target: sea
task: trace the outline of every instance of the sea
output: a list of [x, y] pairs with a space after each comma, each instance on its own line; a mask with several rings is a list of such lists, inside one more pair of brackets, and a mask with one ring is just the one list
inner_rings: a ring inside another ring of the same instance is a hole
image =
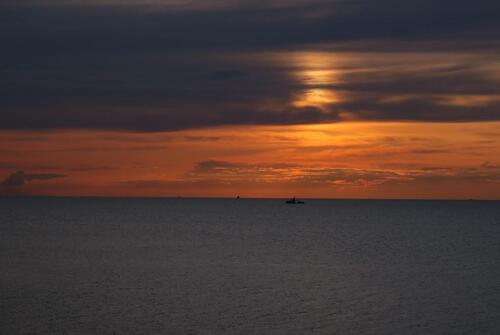
[[285, 199], [158, 199], [58, 198], [0, 198], [0, 334], [369, 334], [500, 334], [500, 202], [488, 201], [337, 200], [308, 200], [302, 205], [285, 205]]

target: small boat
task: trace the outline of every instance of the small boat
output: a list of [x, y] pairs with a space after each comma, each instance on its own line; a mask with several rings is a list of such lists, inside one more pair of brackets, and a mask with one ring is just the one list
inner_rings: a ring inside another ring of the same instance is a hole
[[305, 204], [305, 202], [303, 201], [297, 200], [295, 197], [295, 195], [293, 198], [286, 201], [286, 204]]

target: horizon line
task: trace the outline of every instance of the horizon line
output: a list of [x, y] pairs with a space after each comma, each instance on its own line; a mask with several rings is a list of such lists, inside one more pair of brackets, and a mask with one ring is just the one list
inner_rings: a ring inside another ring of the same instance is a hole
[[[5, 198], [66, 198], [71, 199], [78, 198], [101, 199], [154, 199], [177, 200], [248, 200], [283, 200], [290, 199], [290, 197], [255, 197], [251, 196], [245, 197], [241, 195], [238, 199], [236, 196], [232, 197], [224, 196], [128, 196], [126, 195], [122, 196], [88, 195], [0, 195], [0, 199]], [[346, 198], [306, 197], [297, 197], [297, 199], [310, 200], [321, 200], [344, 201], [353, 201], [357, 200], [362, 201], [467, 201], [498, 202], [500, 199], [465, 198]]]

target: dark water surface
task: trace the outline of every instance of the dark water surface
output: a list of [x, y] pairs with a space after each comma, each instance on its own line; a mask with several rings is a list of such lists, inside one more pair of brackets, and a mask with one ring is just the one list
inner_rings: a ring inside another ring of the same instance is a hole
[[17, 198], [0, 200], [0, 334], [378, 334], [500, 334], [500, 203], [472, 201], [343, 201], [311, 200], [305, 205], [286, 205], [280, 200], [100, 199]]

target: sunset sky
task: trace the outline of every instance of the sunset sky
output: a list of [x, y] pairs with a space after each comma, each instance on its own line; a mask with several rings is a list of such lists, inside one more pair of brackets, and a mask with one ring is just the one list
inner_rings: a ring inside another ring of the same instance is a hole
[[0, 10], [0, 195], [20, 195], [236, 197], [369, 198], [500, 199], [500, 2], [496, 0], [469, 1], [334, 0], [202, 0], [2, 0]]

